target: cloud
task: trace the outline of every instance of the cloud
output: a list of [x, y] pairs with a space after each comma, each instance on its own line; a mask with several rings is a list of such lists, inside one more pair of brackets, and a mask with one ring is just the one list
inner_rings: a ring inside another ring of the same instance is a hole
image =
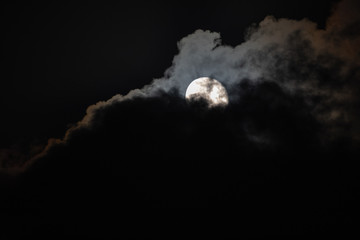
[[[267, 97], [272, 96], [268, 99], [269, 109], [287, 105], [290, 98], [299, 99], [306, 108], [307, 113], [324, 126], [323, 139], [335, 139], [339, 137], [350, 136], [354, 140], [359, 140], [360, 130], [358, 126], [359, 115], [356, 107], [359, 103], [360, 58], [359, 53], [359, 17], [356, 10], [359, 4], [355, 1], [347, 0], [339, 3], [328, 20], [325, 29], [319, 29], [315, 23], [305, 19], [299, 21], [288, 19], [277, 19], [272, 16], [268, 16], [260, 23], [249, 28], [244, 42], [235, 47], [222, 45], [220, 34], [215, 32], [198, 30], [178, 42], [179, 53], [175, 56], [171, 67], [165, 71], [164, 77], [157, 79], [140, 89], [131, 90], [127, 95], [117, 95], [106, 101], [102, 101], [88, 107], [85, 117], [67, 131], [63, 139], [59, 140], [51, 140], [49, 144], [41, 154], [26, 164], [30, 166], [33, 160], [45, 155], [53, 145], [66, 144], [72, 137], [85, 129], [92, 129], [99, 125], [103, 124], [101, 118], [103, 112], [123, 102], [135, 101], [142, 99], [157, 97], [164, 93], [176, 95], [179, 99], [183, 99], [187, 87], [192, 80], [203, 76], [215, 78], [225, 86], [228, 92], [230, 104], [236, 105], [242, 102], [246, 102], [246, 98], [268, 85], [263, 83], [273, 83], [275, 87], [271, 91], [279, 87], [277, 91], [287, 97], [283, 98], [264, 91], [260, 97]], [[247, 135], [248, 139], [261, 144], [276, 142], [268, 133], [262, 131], [253, 123], [239, 123], [242, 127], [243, 134]]]
[[[301, 20], [279, 19], [269, 16], [257, 25], [251, 27], [247, 33], [246, 41], [234, 47], [221, 45], [220, 33], [198, 30], [178, 42], [179, 53], [174, 57], [172, 66], [167, 69], [163, 78], [157, 79], [143, 88], [132, 91], [126, 96], [115, 96], [106, 102], [100, 102], [88, 108], [87, 114], [79, 124], [81, 126], [90, 122], [94, 111], [100, 111], [105, 106], [112, 103], [135, 97], [150, 97], [155, 96], [160, 92], [176, 91], [180, 98], [184, 96], [187, 87], [192, 80], [203, 76], [216, 78], [228, 89], [230, 101], [236, 101], [243, 96], [238, 91], [238, 86], [245, 81], [255, 84], [266, 81], [275, 82], [288, 93], [294, 95], [300, 95], [311, 107], [311, 112], [317, 119], [325, 124], [330, 124], [329, 128], [335, 128], [339, 120], [346, 124], [355, 124], [356, 117], [352, 105], [358, 101], [357, 87], [359, 80], [359, 40], [360, 30], [356, 28], [359, 18], [354, 9], [358, 9], [357, 1], [342, 1], [338, 5], [329, 19], [325, 29], [318, 29], [316, 24], [306, 19]], [[355, 131], [353, 136], [358, 137], [359, 133]]]
[[[108, 213], [126, 222], [132, 215], [138, 220], [148, 208], [220, 208], [242, 213], [236, 215], [247, 220], [247, 216], [264, 217], [264, 211], [274, 210], [274, 217], [293, 211], [286, 221], [300, 227], [303, 220], [310, 216], [315, 225], [325, 225], [316, 214], [332, 209], [337, 214], [341, 214], [343, 210], [336, 201], [340, 198], [352, 207], [347, 191], [357, 183], [353, 178], [358, 175], [339, 145], [322, 148], [316, 135], [322, 130], [318, 123], [308, 112], [308, 107], [302, 97], [289, 94], [277, 84], [269, 81], [254, 84], [249, 81], [238, 87], [243, 97], [225, 109], [192, 108], [175, 92], [163, 92], [153, 96], [128, 98], [93, 108], [91, 121], [69, 132], [65, 140], [50, 143], [47, 150], [21, 175], [19, 184], [12, 194], [5, 194], [10, 200], [5, 203], [0, 199], [1, 204], [17, 209], [34, 209], [38, 212], [45, 212], [54, 208], [62, 214], [49, 216], [45, 221], [54, 224], [57, 231], [64, 225], [74, 229], [82, 228], [90, 231], [90, 235], [106, 233], [110, 222], [117, 226], [108, 231], [117, 235], [128, 231], [105, 217], [97, 217], [96, 212]], [[36, 222], [19, 219], [28, 226], [36, 226]], [[137, 228], [154, 223], [148, 220], [145, 224], [136, 222]], [[273, 221], [258, 225], [259, 229], [271, 225]], [[273, 224], [272, 231], [281, 232], [279, 225]]]

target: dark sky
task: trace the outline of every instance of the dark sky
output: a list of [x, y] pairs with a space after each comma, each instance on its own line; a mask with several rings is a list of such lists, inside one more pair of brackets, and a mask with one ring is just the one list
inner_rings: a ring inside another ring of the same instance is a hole
[[[197, 236], [267, 236], [344, 235], [353, 233], [356, 225], [352, 213], [359, 199], [357, 161], [360, 155], [360, 106], [359, 5], [355, 0], [335, 1], [253, 1], [149, 3], [139, 2], [111, 4], [99, 3], [2, 4], [3, 67], [0, 91], [1, 122], [0, 127], [0, 204], [6, 223], [0, 237], [48, 236], [135, 237], [187, 235], [195, 230]], [[203, 76], [214, 77], [226, 87], [229, 97], [229, 106], [209, 109], [204, 101], [187, 103], [183, 92], [192, 80]]]

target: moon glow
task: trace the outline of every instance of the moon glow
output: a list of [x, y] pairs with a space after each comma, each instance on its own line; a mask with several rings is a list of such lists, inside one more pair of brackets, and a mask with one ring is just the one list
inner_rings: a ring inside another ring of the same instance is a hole
[[229, 101], [228, 99], [228, 95], [224, 86], [217, 80], [206, 77], [202, 77], [194, 80], [190, 83], [186, 91], [185, 96], [186, 100], [189, 102], [200, 100], [207, 102], [208, 107], [227, 106]]

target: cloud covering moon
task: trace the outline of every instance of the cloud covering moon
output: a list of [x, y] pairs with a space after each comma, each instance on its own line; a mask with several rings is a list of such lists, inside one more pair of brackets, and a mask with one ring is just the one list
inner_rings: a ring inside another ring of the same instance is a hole
[[228, 103], [228, 96], [226, 90], [221, 83], [214, 79], [206, 77], [202, 77], [196, 79], [190, 83], [186, 91], [185, 95], [186, 101], [191, 102], [201, 100], [205, 100], [209, 107], [215, 107], [220, 106], [225, 107]]

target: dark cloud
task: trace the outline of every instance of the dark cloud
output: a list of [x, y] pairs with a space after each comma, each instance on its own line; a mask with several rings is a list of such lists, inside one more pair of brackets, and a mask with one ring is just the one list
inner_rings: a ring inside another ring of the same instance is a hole
[[[253, 85], [243, 83], [239, 88], [243, 95], [242, 99], [232, 103], [225, 109], [194, 108], [176, 93], [162, 93], [155, 97], [129, 99], [104, 106], [92, 112], [92, 125], [72, 130], [65, 141], [55, 143], [21, 176], [22, 180], [11, 202], [7, 203], [14, 208], [27, 208], [45, 211], [54, 207], [65, 215], [75, 211], [113, 212], [123, 220], [130, 214], [140, 215], [143, 208], [212, 208], [222, 207], [242, 212], [241, 219], [254, 213], [259, 214], [267, 209], [276, 209], [277, 216], [285, 214], [289, 208], [294, 212], [289, 217], [294, 225], [312, 221], [320, 226], [328, 226], [314, 211], [324, 212], [332, 216], [346, 210], [338, 200], [341, 195], [350, 207], [352, 198], [345, 196], [349, 188], [355, 187], [352, 158], [355, 149], [345, 152], [343, 146], [323, 146], [318, 136], [323, 130], [321, 125], [309, 112], [308, 106], [301, 97], [290, 95], [274, 83], [265, 82]], [[80, 215], [81, 222], [70, 219], [68, 225], [87, 227], [87, 219]], [[273, 232], [287, 232], [286, 223], [279, 221], [284, 225], [274, 226]], [[95, 220], [99, 228], [93, 231], [97, 234], [109, 223]], [[247, 135], [262, 137], [263, 141], [255, 141]], [[343, 220], [337, 219], [334, 224], [346, 224]], [[327, 213], [327, 208], [334, 208], [331, 212]]]
[[[23, 172], [15, 181], [15, 187], [2, 187], [9, 197], [0, 202], [11, 209], [37, 209], [44, 212], [55, 207], [60, 210], [62, 218], [76, 210], [103, 212], [113, 212], [124, 222], [135, 215], [143, 216], [142, 208], [223, 208], [232, 210], [244, 222], [255, 215], [265, 219], [267, 210], [275, 218], [258, 222], [257, 234], [274, 234], [323, 233], [329, 230], [342, 232], [354, 224], [347, 213], [355, 204], [359, 194], [355, 190], [357, 177], [355, 160], [359, 157], [359, 57], [359, 33], [353, 23], [358, 20], [348, 20], [345, 16], [358, 18], [357, 14], [344, 14], [352, 11], [355, 2], [342, 1], [329, 19], [325, 29], [318, 29], [315, 23], [305, 19], [300, 21], [267, 17], [249, 30], [245, 42], [235, 47], [221, 45], [220, 33], [199, 30], [178, 42], [179, 53], [163, 77], [142, 88], [131, 91], [126, 95], [117, 95], [112, 98], [89, 107], [85, 117], [67, 131], [64, 138], [50, 140], [44, 151], [19, 167]], [[214, 77], [227, 88], [229, 96], [229, 106], [209, 109], [201, 101], [190, 105], [184, 99], [185, 89], [191, 81], [202, 76]], [[89, 221], [85, 216], [79, 213], [65, 225], [88, 229]], [[101, 235], [110, 223], [96, 219], [97, 230], [87, 230], [87, 234]], [[132, 231], [123, 224], [119, 229], [128, 233]], [[248, 233], [253, 230], [244, 226], [241, 230]], [[147, 223], [138, 223], [139, 228], [144, 228]], [[53, 217], [54, 225], [60, 221]]]

